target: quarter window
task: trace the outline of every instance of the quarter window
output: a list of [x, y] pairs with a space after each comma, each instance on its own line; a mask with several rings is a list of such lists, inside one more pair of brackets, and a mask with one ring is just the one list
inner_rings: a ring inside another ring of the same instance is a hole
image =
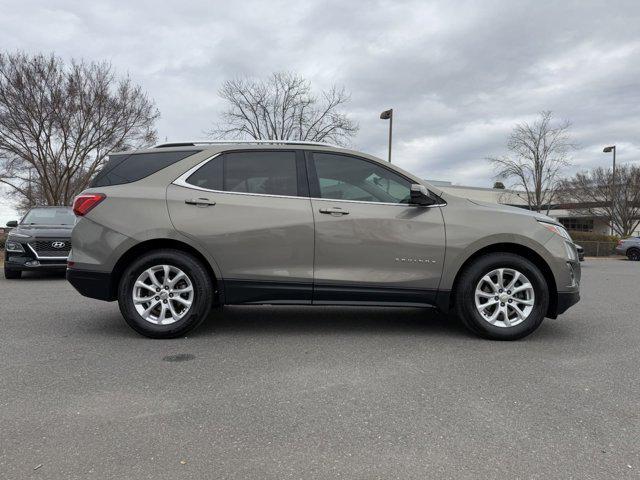
[[100, 187], [125, 184], [140, 180], [157, 172], [187, 157], [199, 152], [197, 149], [192, 151], [179, 151], [167, 152], [163, 151], [135, 154], [122, 154], [110, 155], [108, 160], [103, 168], [95, 177], [90, 186], [93, 187]]
[[195, 172], [187, 178], [186, 182], [195, 186], [212, 190], [223, 190], [223, 156], [219, 156], [209, 161]]
[[403, 177], [373, 162], [348, 156], [334, 154], [314, 153], [313, 159], [318, 178], [321, 198], [333, 199], [391, 203], [409, 203], [411, 183]]

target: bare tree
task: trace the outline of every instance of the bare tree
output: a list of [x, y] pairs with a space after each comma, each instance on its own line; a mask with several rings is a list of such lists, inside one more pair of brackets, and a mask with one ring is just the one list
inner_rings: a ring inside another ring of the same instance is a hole
[[577, 173], [574, 177], [562, 181], [560, 185], [560, 197], [562, 201], [571, 204], [578, 213], [591, 215], [608, 219], [615, 233], [623, 237], [631, 235], [640, 224], [640, 166], [623, 165], [616, 168], [616, 183], [614, 207], [612, 205], [612, 169], [607, 169], [600, 167], [588, 171]]
[[221, 115], [221, 123], [209, 133], [216, 138], [228, 137], [273, 140], [328, 141], [341, 145], [347, 144], [350, 138], [358, 132], [358, 125], [339, 109], [351, 99], [345, 90], [334, 86], [330, 90], [322, 92], [319, 98], [312, 93], [310, 82], [295, 73], [273, 73], [267, 80], [242, 78], [225, 81], [218, 93], [228, 103], [228, 107]]
[[493, 164], [497, 179], [511, 181], [510, 188], [523, 189], [529, 208], [538, 212], [544, 209], [549, 210], [557, 191], [559, 177], [562, 169], [569, 166], [568, 153], [574, 146], [570, 141], [569, 135], [570, 123], [566, 121], [554, 124], [552, 112], [545, 111], [532, 123], [525, 123], [517, 124], [508, 138], [507, 145], [510, 154], [502, 157], [491, 157], [487, 159]]
[[19, 207], [29, 206], [37, 202], [50, 205], [68, 205], [79, 192], [84, 189], [111, 150], [148, 145], [156, 140], [154, 124], [159, 115], [153, 101], [149, 99], [140, 86], [134, 85], [128, 76], [117, 80], [108, 63], [65, 62], [53, 55], [29, 55], [22, 53], [0, 54], [0, 182], [8, 186]]

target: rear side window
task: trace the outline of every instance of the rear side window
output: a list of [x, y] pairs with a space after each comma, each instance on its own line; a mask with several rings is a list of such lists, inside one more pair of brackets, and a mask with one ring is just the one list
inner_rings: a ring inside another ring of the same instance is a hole
[[90, 186], [97, 187], [125, 184], [140, 180], [187, 157], [199, 152], [199, 150], [193, 150], [191, 151], [156, 152], [124, 155], [110, 155], [109, 159], [101, 171], [94, 179]]
[[224, 156], [219, 156], [209, 161], [195, 172], [187, 178], [186, 182], [192, 185], [203, 188], [213, 190], [223, 190], [223, 162]]
[[187, 179], [187, 183], [204, 188], [232, 192], [249, 193], [288, 196], [298, 196], [298, 189], [296, 159], [295, 152], [280, 151], [268, 152], [232, 152], [212, 160], [196, 171]]

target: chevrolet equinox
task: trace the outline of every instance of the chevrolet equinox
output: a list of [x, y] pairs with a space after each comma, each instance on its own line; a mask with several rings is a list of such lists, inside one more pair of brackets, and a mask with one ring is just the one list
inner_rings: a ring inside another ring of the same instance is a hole
[[461, 320], [473, 332], [489, 339], [514, 340], [532, 333], [546, 317], [555, 318], [579, 300], [580, 266], [574, 244], [566, 230], [551, 217], [523, 209], [474, 201], [445, 193], [398, 167], [372, 156], [328, 145], [303, 142], [222, 142], [166, 144], [150, 149], [112, 154], [89, 188], [75, 199], [74, 212], [78, 218], [72, 233], [72, 245], [66, 277], [82, 295], [108, 301], [118, 300], [121, 315], [134, 330], [151, 338], [169, 338], [183, 335], [206, 319], [213, 306], [245, 304], [345, 305], [434, 307]]

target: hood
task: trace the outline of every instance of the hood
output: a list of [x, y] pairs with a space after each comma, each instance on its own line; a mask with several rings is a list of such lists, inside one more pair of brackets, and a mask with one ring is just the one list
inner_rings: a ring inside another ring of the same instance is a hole
[[562, 225], [558, 221], [544, 214], [526, 209], [507, 205], [493, 203], [483, 202], [475, 200], [467, 199], [467, 201], [473, 204], [484, 207], [503, 212], [507, 212], [521, 215], [534, 217], [536, 219], [551, 223], [558, 225]]
[[31, 236], [32, 237], [47, 237], [66, 238], [70, 238], [73, 225], [25, 225], [21, 224], [9, 232], [9, 234], [14, 233], [18, 233]]

